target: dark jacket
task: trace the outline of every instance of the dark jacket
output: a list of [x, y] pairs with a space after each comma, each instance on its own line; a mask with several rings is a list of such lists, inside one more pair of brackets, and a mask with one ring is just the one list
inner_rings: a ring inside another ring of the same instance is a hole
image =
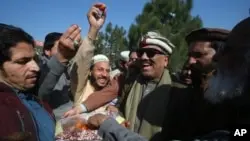
[[[0, 140], [7, 140], [14, 137], [16, 140], [25, 141], [33, 141], [37, 140], [36, 124], [33, 119], [29, 111], [18, 97], [16, 93], [10, 87], [3, 83], [0, 83], [0, 110], [1, 114], [0, 119]], [[41, 104], [52, 117], [54, 117], [52, 111], [47, 104], [41, 101], [37, 98], [37, 102]]]
[[192, 122], [191, 124], [193, 111], [192, 108], [192, 96], [193, 98], [192, 88], [187, 85], [184, 84], [179, 81], [175, 80], [173, 80], [170, 92], [169, 102], [166, 108], [166, 113], [163, 125], [162, 133], [161, 134], [164, 141], [175, 139], [180, 140], [191, 140], [192, 132], [193, 131], [192, 126]]
[[47, 101], [51, 107], [51, 108], [55, 109], [60, 106], [70, 101], [70, 79], [69, 74], [67, 69], [68, 67], [57, 60], [55, 56], [52, 56], [49, 60], [46, 56], [41, 56], [40, 59], [39, 66], [41, 70], [41, 74], [39, 80], [39, 90], [38, 94], [40, 98]]
[[109, 118], [103, 122], [100, 127], [98, 131], [98, 134], [102, 137], [104, 141], [146, 141], [148, 140], [138, 134], [135, 133], [118, 124], [114, 119], [110, 118]]

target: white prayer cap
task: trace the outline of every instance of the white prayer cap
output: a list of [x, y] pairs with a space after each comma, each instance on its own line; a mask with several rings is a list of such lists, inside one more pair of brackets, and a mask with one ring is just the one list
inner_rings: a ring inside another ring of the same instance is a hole
[[102, 54], [98, 54], [92, 57], [91, 66], [99, 62], [109, 62], [109, 61], [108, 57]]
[[129, 55], [130, 51], [122, 51], [120, 54], [120, 60], [127, 61], [125, 62], [129, 61]]
[[144, 36], [143, 35], [140, 41], [139, 46], [141, 48], [147, 47], [149, 45], [155, 45], [161, 48], [165, 53], [172, 54], [173, 50], [175, 47], [168, 39], [164, 37], [160, 34], [156, 32], [150, 31], [151, 32], [147, 32]]

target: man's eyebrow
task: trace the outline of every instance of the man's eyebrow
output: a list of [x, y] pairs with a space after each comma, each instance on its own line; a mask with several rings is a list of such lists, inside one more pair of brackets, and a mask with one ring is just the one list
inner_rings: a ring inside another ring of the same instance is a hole
[[35, 57], [25, 57], [27, 56], [24, 57], [16, 58], [12, 61], [24, 60], [28, 60], [33, 58]]

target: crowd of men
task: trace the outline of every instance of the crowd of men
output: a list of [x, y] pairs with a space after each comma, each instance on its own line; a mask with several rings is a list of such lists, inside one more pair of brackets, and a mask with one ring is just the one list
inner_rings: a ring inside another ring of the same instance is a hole
[[[111, 70], [111, 63], [108, 57], [102, 54], [94, 54], [94, 42], [105, 21], [106, 12], [99, 8], [103, 4], [99, 3], [91, 7], [88, 13], [89, 31], [85, 38], [81, 38], [81, 28], [77, 25], [71, 25], [64, 33], [52, 32], [45, 37], [42, 55], [38, 56], [34, 50], [35, 45], [33, 37], [19, 27], [0, 23], [0, 109], [1, 113], [0, 120], [0, 140], [36, 141], [53, 141], [55, 137], [55, 126], [57, 120], [84, 113], [97, 113], [88, 119], [88, 124], [92, 129], [97, 129], [99, 134], [104, 140], [117, 141], [130, 141], [193, 140], [211, 140], [218, 139], [229, 140], [230, 132], [229, 127], [241, 124], [249, 124], [250, 118], [249, 72], [250, 60], [250, 17], [246, 18], [236, 25], [231, 31], [218, 28], [203, 28], [194, 30], [186, 36], [188, 52], [187, 59], [181, 71], [174, 74], [169, 72], [169, 59], [177, 47], [166, 37], [155, 31], [149, 31], [142, 36], [136, 49], [128, 51], [121, 52], [120, 58], [116, 63], [117, 69]], [[110, 117], [98, 113], [104, 111], [110, 111], [118, 114], [125, 119], [121, 123]]]

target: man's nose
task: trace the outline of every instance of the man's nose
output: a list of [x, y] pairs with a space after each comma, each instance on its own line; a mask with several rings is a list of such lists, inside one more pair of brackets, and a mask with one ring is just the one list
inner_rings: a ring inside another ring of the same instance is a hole
[[30, 62], [29, 63], [29, 67], [31, 71], [35, 71], [36, 72], [40, 71], [40, 69], [37, 63], [33, 60]]
[[149, 59], [146, 53], [144, 51], [141, 57], [142, 60], [146, 60]]
[[105, 71], [102, 73], [103, 78], [104, 77], [107, 77], [109, 72]]
[[189, 65], [196, 64], [197, 61], [196, 60], [194, 57], [189, 57], [188, 62]]

